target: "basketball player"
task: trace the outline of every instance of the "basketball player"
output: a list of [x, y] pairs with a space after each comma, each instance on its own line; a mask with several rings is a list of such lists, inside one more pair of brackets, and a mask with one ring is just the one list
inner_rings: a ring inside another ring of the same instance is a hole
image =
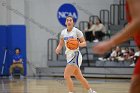
[[[64, 72], [64, 77], [66, 81], [67, 87], [69, 91], [69, 93], [74, 93], [74, 89], [73, 82], [71, 78], [71, 76], [73, 76], [78, 80], [79, 80], [84, 87], [88, 90], [88, 93], [95, 93], [97, 92], [93, 91], [87, 81], [83, 76], [81, 72], [80, 68], [82, 61], [82, 56], [79, 50], [79, 47], [85, 47], [86, 45], [85, 38], [84, 40], [83, 33], [81, 31], [74, 27], [74, 22], [73, 17], [69, 16], [67, 16], [65, 24], [66, 24], [67, 28], [62, 31], [60, 36], [60, 40], [58, 45], [56, 49], [56, 53], [58, 54], [60, 53], [63, 46], [65, 43], [66, 50], [65, 52], [67, 61], [67, 65]], [[66, 43], [69, 38], [73, 38], [77, 39], [78, 37], [79, 41], [80, 39], [79, 46], [77, 49], [73, 50], [68, 49], [66, 45]]]
[[[127, 10], [129, 14], [127, 17], [129, 22], [127, 26], [120, 32], [114, 36], [109, 40], [102, 42], [93, 47], [93, 49], [94, 53], [103, 54], [107, 51], [114, 47], [115, 46], [129, 39], [130, 38], [134, 38], [136, 42], [138, 47], [140, 48], [140, 0], [127, 0], [127, 5], [128, 3]], [[137, 62], [134, 70], [134, 74], [133, 74], [131, 82], [130, 93], [140, 93], [140, 57]]]

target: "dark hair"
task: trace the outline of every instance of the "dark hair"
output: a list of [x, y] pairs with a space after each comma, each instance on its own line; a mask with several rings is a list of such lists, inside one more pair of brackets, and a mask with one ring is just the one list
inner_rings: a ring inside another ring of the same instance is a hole
[[19, 48], [15, 48], [15, 52], [16, 50], [20, 50], [18, 51], [21, 52], [21, 49]]
[[90, 26], [90, 21], [93, 25], [94, 23], [94, 21], [90, 20], [88, 23], [88, 29], [90, 29], [91, 25]]
[[75, 22], [74, 18], [71, 16], [67, 16], [66, 19], [66, 21], [68, 17], [72, 18], [73, 22]]
[[97, 18], [99, 21], [99, 23], [102, 23], [101, 19], [98, 17]]
[[134, 52], [136, 51], [132, 48], [129, 49], [133, 52]]
[[67, 16], [66, 19], [69, 17], [73, 19], [75, 19], [71, 16]]

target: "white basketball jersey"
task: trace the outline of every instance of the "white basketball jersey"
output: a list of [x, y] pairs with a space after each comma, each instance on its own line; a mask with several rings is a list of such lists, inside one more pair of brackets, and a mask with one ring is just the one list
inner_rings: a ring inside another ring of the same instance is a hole
[[[72, 31], [68, 32], [67, 29], [62, 30], [60, 37], [61, 38], [63, 38], [65, 43], [66, 50], [65, 53], [67, 57], [67, 63], [68, 63], [74, 58], [76, 50], [77, 51], [79, 51], [78, 57], [79, 56], [81, 60], [82, 62], [82, 60], [80, 56], [81, 54], [79, 50], [79, 46], [77, 49], [73, 50], [68, 49], [66, 45], [66, 43], [69, 38], [73, 38], [77, 39], [78, 38], [82, 38], [83, 37], [83, 33], [78, 29], [74, 27], [73, 27]], [[80, 61], [80, 60], [79, 59], [79, 61]]]

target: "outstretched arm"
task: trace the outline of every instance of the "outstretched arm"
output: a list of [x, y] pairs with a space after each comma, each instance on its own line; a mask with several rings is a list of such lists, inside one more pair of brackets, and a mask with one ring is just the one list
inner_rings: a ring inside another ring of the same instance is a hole
[[117, 34], [111, 38], [111, 39], [100, 43], [93, 47], [93, 49], [94, 53], [101, 54], [103, 54], [112, 48], [125, 41], [134, 36], [134, 34], [135, 34], [140, 31], [140, 24], [139, 26], [140, 22], [140, 19], [135, 19], [130, 23], [123, 29], [122, 30], [122, 31]]
[[110, 40], [112, 43], [113, 47], [125, 41], [134, 36], [134, 34], [135, 34], [140, 31], [140, 20], [138, 19], [134, 19], [136, 20], [132, 21], [132, 23], [130, 23], [120, 32], [111, 38]]

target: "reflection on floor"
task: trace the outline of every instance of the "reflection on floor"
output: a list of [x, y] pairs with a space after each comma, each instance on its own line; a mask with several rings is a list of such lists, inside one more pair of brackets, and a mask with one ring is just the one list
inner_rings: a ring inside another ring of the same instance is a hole
[[[22, 80], [18, 79], [11, 80], [7, 79], [0, 79], [0, 93], [68, 93], [65, 83], [64, 79], [62, 78], [54, 78], [50, 77], [48, 78], [30, 78]], [[95, 89], [98, 93], [128, 93], [129, 86], [130, 84], [130, 80], [122, 79], [112, 79], [114, 80], [108, 79], [94, 79], [90, 78], [88, 80], [91, 85], [91, 87]], [[86, 90], [81, 86], [79, 82], [74, 79], [73, 79], [74, 81], [76, 93], [88, 93], [87, 90]]]

